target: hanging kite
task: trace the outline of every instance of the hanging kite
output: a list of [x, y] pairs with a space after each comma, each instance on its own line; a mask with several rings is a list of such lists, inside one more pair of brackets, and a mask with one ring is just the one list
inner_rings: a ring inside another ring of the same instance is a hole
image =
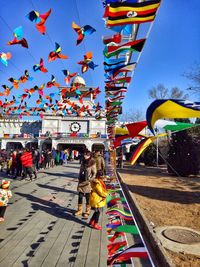
[[68, 56], [61, 54], [61, 48], [59, 44], [57, 43], [55, 43], [55, 50], [49, 53], [48, 60], [50, 62], [56, 60], [57, 58], [64, 59], [68, 59]]
[[19, 81], [20, 83], [24, 83], [29, 80], [30, 81], [34, 80], [33, 79], [33, 77], [30, 77], [28, 70], [25, 70], [24, 75], [20, 77]]
[[11, 57], [11, 53], [7, 52], [8, 53], [1, 52], [0, 55], [0, 59], [2, 63], [6, 66], [8, 66], [8, 61]]
[[67, 70], [62, 70], [62, 71], [65, 76], [64, 80], [67, 85], [70, 83], [71, 78], [77, 75], [77, 72], [73, 73], [71, 73]]
[[85, 73], [88, 69], [89, 68], [93, 69], [93, 70], [99, 65], [94, 64], [94, 62], [92, 60], [92, 52], [88, 52], [85, 56], [84, 54], [84, 60], [77, 63], [81, 65], [82, 65], [82, 73]]
[[6, 95], [4, 96], [9, 96], [10, 95], [10, 91], [13, 89], [13, 85], [12, 87], [8, 87], [7, 85], [2, 85], [2, 86], [4, 89], [4, 93], [1, 93], [1, 96]]
[[51, 74], [52, 79], [51, 77], [51, 81], [48, 82], [46, 86], [47, 88], [51, 88], [52, 86], [59, 87], [60, 87], [60, 84], [55, 82], [57, 81], [56, 80], [54, 76], [52, 75]]
[[89, 25], [86, 25], [82, 27], [79, 26], [73, 22], [72, 23], [72, 28], [77, 32], [78, 36], [76, 45], [78, 45], [83, 41], [84, 37], [91, 34], [96, 31], [94, 28]]
[[158, 99], [151, 103], [147, 110], [146, 115], [148, 126], [152, 133], [154, 133], [154, 132], [153, 128], [156, 121], [161, 118], [200, 118], [200, 102], [194, 102], [186, 100], [176, 100], [172, 99], [160, 100]]
[[27, 15], [26, 16], [29, 20], [36, 23], [36, 27], [39, 32], [44, 35], [46, 33], [46, 29], [45, 25], [44, 25], [47, 19], [51, 13], [52, 10], [50, 9], [49, 11], [43, 14], [40, 14], [40, 13], [36, 11], [32, 11]]
[[8, 79], [8, 81], [10, 81], [15, 89], [18, 89], [19, 87], [19, 80], [11, 77], [11, 78]]
[[49, 71], [44, 67], [44, 61], [41, 57], [40, 62], [39, 64], [35, 64], [33, 67], [34, 72], [39, 71], [44, 72], [45, 73]]
[[7, 42], [7, 45], [14, 45], [19, 44], [23, 47], [28, 48], [28, 44], [25, 38], [23, 38], [23, 31], [22, 26], [19, 27], [14, 30], [14, 39], [11, 41]]

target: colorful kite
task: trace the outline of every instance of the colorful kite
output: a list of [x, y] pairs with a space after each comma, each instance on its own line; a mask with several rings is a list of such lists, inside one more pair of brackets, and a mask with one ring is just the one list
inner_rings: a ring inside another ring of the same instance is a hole
[[46, 29], [45, 25], [44, 25], [47, 19], [51, 13], [52, 10], [50, 9], [49, 11], [43, 14], [38, 13], [40, 12], [35, 11], [31, 11], [26, 17], [31, 21], [36, 23], [36, 27], [39, 32], [44, 35], [46, 33]]
[[106, 25], [109, 27], [125, 25], [130, 24], [137, 24], [141, 23], [150, 22], [154, 20], [156, 15], [157, 9], [159, 8], [161, 0], [154, 0], [150, 1], [134, 3], [118, 2], [113, 3], [113, 2], [106, 6], [104, 16], [104, 18], [107, 18]]
[[22, 45], [22, 47], [28, 48], [28, 44], [25, 38], [23, 38], [23, 31], [22, 26], [19, 27], [14, 30], [14, 39], [11, 41], [7, 42], [8, 45], [14, 45], [18, 44]]
[[84, 54], [84, 60], [77, 63], [81, 65], [82, 65], [82, 73], [85, 73], [88, 69], [89, 68], [93, 69], [93, 70], [99, 65], [94, 64], [94, 62], [92, 60], [92, 52], [88, 52], [88, 54], [87, 52], [85, 56]]
[[4, 93], [1, 93], [1, 96], [6, 95], [4, 96], [9, 96], [10, 95], [10, 91], [13, 89], [13, 85], [12, 87], [8, 87], [7, 85], [2, 85], [2, 86], [4, 89]]
[[0, 59], [2, 63], [6, 66], [8, 66], [8, 61], [11, 57], [11, 53], [7, 52], [8, 53], [1, 52], [0, 55]]
[[78, 36], [76, 45], [78, 45], [83, 41], [84, 37], [91, 34], [96, 31], [94, 28], [89, 25], [86, 25], [82, 27], [79, 26], [73, 22], [72, 23], [72, 28], [77, 32]]
[[172, 99], [160, 100], [158, 99], [151, 103], [147, 110], [146, 115], [147, 122], [148, 126], [152, 133], [154, 133], [154, 132], [153, 128], [155, 123], [158, 119], [165, 118], [200, 118], [200, 102], [194, 102], [186, 100], [176, 100]]
[[39, 64], [35, 64], [33, 67], [33, 69], [35, 72], [39, 70], [40, 71], [45, 73], [49, 71], [44, 67], [44, 61], [41, 57], [40, 62]]
[[49, 53], [48, 60], [50, 62], [55, 60], [59, 58], [60, 59], [68, 59], [68, 56], [61, 54], [61, 46], [57, 43], [55, 43], [55, 50]]
[[70, 83], [71, 78], [77, 75], [77, 72], [73, 73], [71, 73], [67, 70], [62, 70], [62, 71], [65, 76], [64, 80], [67, 85]]
[[18, 89], [19, 87], [19, 82], [21, 82], [17, 79], [11, 77], [11, 78], [8, 79], [8, 81], [10, 81], [15, 89]]
[[24, 75], [19, 78], [19, 81], [20, 83], [24, 83], [29, 80], [30, 81], [34, 80], [33, 79], [33, 77], [30, 77], [28, 70], [25, 70]]
[[51, 76], [51, 81], [47, 82], [47, 83], [46, 87], [49, 88], [53, 87], [51, 86], [60, 87], [60, 84], [55, 82], [57, 81], [56, 80], [54, 76], [52, 74]]

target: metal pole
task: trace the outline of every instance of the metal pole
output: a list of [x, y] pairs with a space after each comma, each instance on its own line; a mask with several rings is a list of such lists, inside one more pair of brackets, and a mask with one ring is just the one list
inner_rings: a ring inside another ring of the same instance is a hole
[[159, 148], [158, 150], [159, 146], [159, 140], [158, 142], [159, 138], [157, 136], [156, 143], [156, 164], [158, 168], [159, 162]]

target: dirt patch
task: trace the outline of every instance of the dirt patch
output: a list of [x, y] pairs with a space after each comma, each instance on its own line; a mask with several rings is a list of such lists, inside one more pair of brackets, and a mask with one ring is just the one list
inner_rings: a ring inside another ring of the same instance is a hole
[[[125, 168], [119, 171], [124, 181], [128, 186], [131, 195], [133, 195], [149, 222], [153, 227], [162, 226], [181, 226], [195, 229], [200, 231], [200, 177], [194, 178], [176, 177], [172, 177], [167, 174], [165, 166], [159, 169], [150, 167], [139, 166], [133, 167], [125, 164]], [[176, 266], [179, 267], [200, 266], [200, 258], [190, 255], [185, 255], [180, 253], [176, 253], [166, 250], [169, 257], [171, 257]]]

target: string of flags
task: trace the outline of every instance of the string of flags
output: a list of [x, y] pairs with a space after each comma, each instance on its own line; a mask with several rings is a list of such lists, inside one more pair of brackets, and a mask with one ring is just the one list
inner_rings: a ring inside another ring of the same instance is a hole
[[[122, 113], [122, 105], [127, 91], [132, 79], [132, 77], [138, 62], [130, 62], [132, 53], [141, 53], [144, 47], [146, 41], [146, 37], [141, 39], [135, 39], [135, 30], [134, 25], [140, 25], [140, 24], [154, 21], [157, 12], [161, 2], [161, 0], [139, 2], [135, 0], [128, 0], [124, 1], [116, 0], [106, 0], [102, 2], [105, 9], [103, 17], [105, 21], [105, 26], [116, 33], [111, 36], [107, 36], [102, 39], [105, 46], [103, 53], [104, 55], [104, 63], [105, 79], [106, 106], [107, 127], [108, 135], [111, 140], [114, 140], [115, 136], [115, 124], [118, 120], [118, 116]], [[128, 39], [128, 42], [124, 41]]]
[[[152, 259], [144, 241], [133, 214], [130, 208], [127, 200], [123, 192], [121, 185], [119, 181], [116, 177], [113, 164], [106, 162], [107, 169], [107, 173], [109, 177], [109, 180], [106, 184], [108, 192], [107, 201], [107, 209], [106, 213], [108, 222], [106, 226], [108, 241], [107, 249], [108, 253], [107, 266], [134, 266], [134, 258], [141, 259], [145, 264], [145, 266], [154, 266]], [[127, 239], [127, 235], [131, 235], [133, 244], [129, 244]], [[111, 177], [115, 177], [115, 179], [111, 181]]]

